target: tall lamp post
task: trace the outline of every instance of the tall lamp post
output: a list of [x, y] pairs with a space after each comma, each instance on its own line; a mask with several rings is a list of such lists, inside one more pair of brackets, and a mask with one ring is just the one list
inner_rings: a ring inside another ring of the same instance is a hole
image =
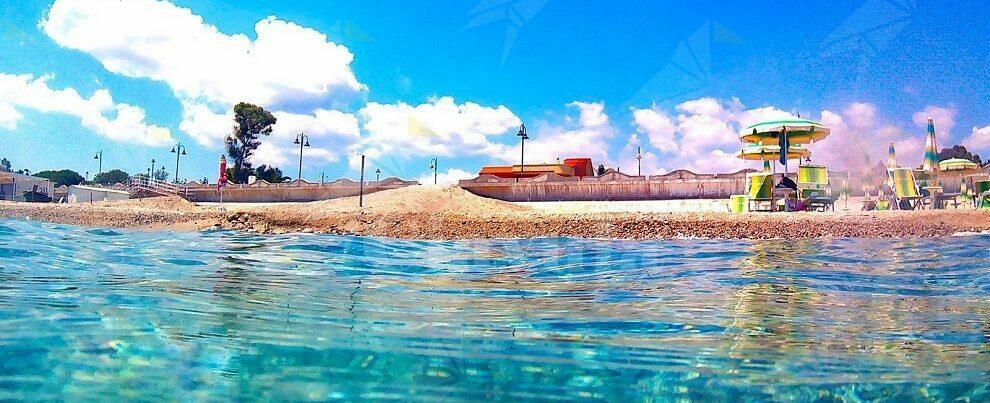
[[154, 179], [155, 169], [156, 160], [154, 159], [155, 158], [151, 159], [151, 167], [149, 173], [149, 179]]
[[179, 184], [179, 160], [181, 155], [187, 155], [186, 149], [187, 148], [180, 143], [177, 143], [170, 152], [176, 154], [176, 163], [175, 172], [174, 183]]
[[434, 185], [437, 185], [437, 181], [438, 163], [438, 159], [436, 156], [431, 162], [430, 167], [433, 171], [434, 177]]
[[380, 168], [376, 168], [376, 172], [375, 170], [376, 176], [376, 182], [379, 182], [380, 180], [380, 176], [381, 172]]
[[95, 154], [94, 159], [98, 160], [99, 161], [98, 170], [98, 175], [102, 173], [102, 171], [103, 151], [101, 150]]
[[526, 124], [522, 124], [517, 134], [520, 138], [520, 142], [521, 160], [520, 167], [521, 165], [520, 171], [522, 172], [525, 170], [524, 153], [525, 140], [529, 139], [525, 125]]
[[636, 157], [638, 166], [637, 175], [638, 176], [642, 176], [641, 173], [641, 159], [642, 161], [641, 147], [637, 147], [637, 155]]
[[363, 207], [363, 200], [364, 180], [365, 154], [361, 154], [360, 180], [359, 197], [359, 207]]
[[297, 180], [302, 179], [302, 169], [303, 151], [303, 147], [310, 147], [309, 137], [303, 133], [299, 133], [294, 140], [293, 144], [298, 144], [300, 148], [299, 155], [299, 164]]

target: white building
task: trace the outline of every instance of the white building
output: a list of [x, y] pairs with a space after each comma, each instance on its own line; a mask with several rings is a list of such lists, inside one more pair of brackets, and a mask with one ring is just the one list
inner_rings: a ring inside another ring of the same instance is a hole
[[53, 195], [54, 189], [52, 182], [48, 179], [26, 175], [9, 172], [0, 172], [0, 200], [23, 201], [27, 201], [25, 196], [30, 193], [38, 195], [44, 198], [49, 198]]
[[130, 198], [130, 192], [110, 188], [80, 185], [69, 186], [67, 200], [70, 203], [84, 203], [100, 201], [109, 201], [126, 200]]

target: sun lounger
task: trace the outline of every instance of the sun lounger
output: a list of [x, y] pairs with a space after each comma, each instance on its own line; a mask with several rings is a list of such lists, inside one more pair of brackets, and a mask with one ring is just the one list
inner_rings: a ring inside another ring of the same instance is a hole
[[974, 192], [976, 196], [974, 200], [974, 204], [977, 209], [990, 209], [990, 181], [977, 181], [975, 184], [975, 190]]
[[772, 174], [761, 172], [747, 174], [749, 186], [748, 195], [748, 201], [749, 211], [774, 211], [773, 192], [773, 185]]
[[801, 199], [807, 198], [816, 193], [820, 196], [829, 193], [829, 180], [827, 168], [823, 166], [803, 165], [798, 167], [797, 178], [797, 185]]
[[894, 208], [901, 209], [916, 209], [920, 207], [920, 202], [922, 198], [915, 180], [914, 173], [911, 168], [888, 168], [888, 174], [893, 190], [894, 204]]

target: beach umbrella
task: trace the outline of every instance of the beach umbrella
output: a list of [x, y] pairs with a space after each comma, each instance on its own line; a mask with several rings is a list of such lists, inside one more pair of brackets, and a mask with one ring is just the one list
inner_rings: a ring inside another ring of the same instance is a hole
[[[749, 144], [735, 154], [737, 157], [744, 160], [759, 161], [765, 161], [764, 168], [768, 168], [769, 160], [780, 159], [781, 155], [781, 147], [778, 145], [769, 145]], [[810, 156], [810, 151], [799, 145], [793, 145], [788, 148], [787, 159], [796, 159]]]
[[939, 171], [974, 171], [978, 169], [979, 165], [969, 160], [961, 158], [954, 158], [941, 161], [937, 165]]
[[888, 153], [888, 157], [887, 166], [888, 168], [892, 168], [897, 167], [895, 149], [893, 142], [889, 144]]
[[939, 169], [938, 152], [933, 121], [930, 117], [928, 120], [927, 133], [923, 166], [923, 170], [931, 174], [931, 184], [937, 186], [938, 182], [937, 178]]
[[823, 139], [829, 135], [830, 129], [817, 122], [806, 119], [796, 118], [792, 118], [764, 121], [751, 125], [744, 129], [740, 137], [743, 142], [756, 143], [767, 140], [776, 142], [781, 134], [786, 133], [789, 143], [794, 144], [803, 144], [812, 143]]
[[225, 156], [221, 155], [219, 162], [219, 172], [217, 186], [218, 186], [218, 190], [226, 185], [227, 181], [227, 162]]

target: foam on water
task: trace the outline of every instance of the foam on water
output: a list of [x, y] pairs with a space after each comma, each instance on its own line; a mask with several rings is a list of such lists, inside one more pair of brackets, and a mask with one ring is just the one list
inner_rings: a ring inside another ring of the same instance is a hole
[[297, 400], [414, 398], [428, 400], [506, 400], [641, 399], [645, 396], [697, 399], [845, 400], [990, 399], [990, 301], [989, 236], [880, 240], [847, 239], [747, 241], [706, 240], [614, 241], [557, 238], [449, 242], [307, 235], [263, 236], [230, 232], [181, 233], [98, 230], [20, 221], [1, 221], [0, 236], [0, 400], [105, 400], [112, 397], [151, 400]]

